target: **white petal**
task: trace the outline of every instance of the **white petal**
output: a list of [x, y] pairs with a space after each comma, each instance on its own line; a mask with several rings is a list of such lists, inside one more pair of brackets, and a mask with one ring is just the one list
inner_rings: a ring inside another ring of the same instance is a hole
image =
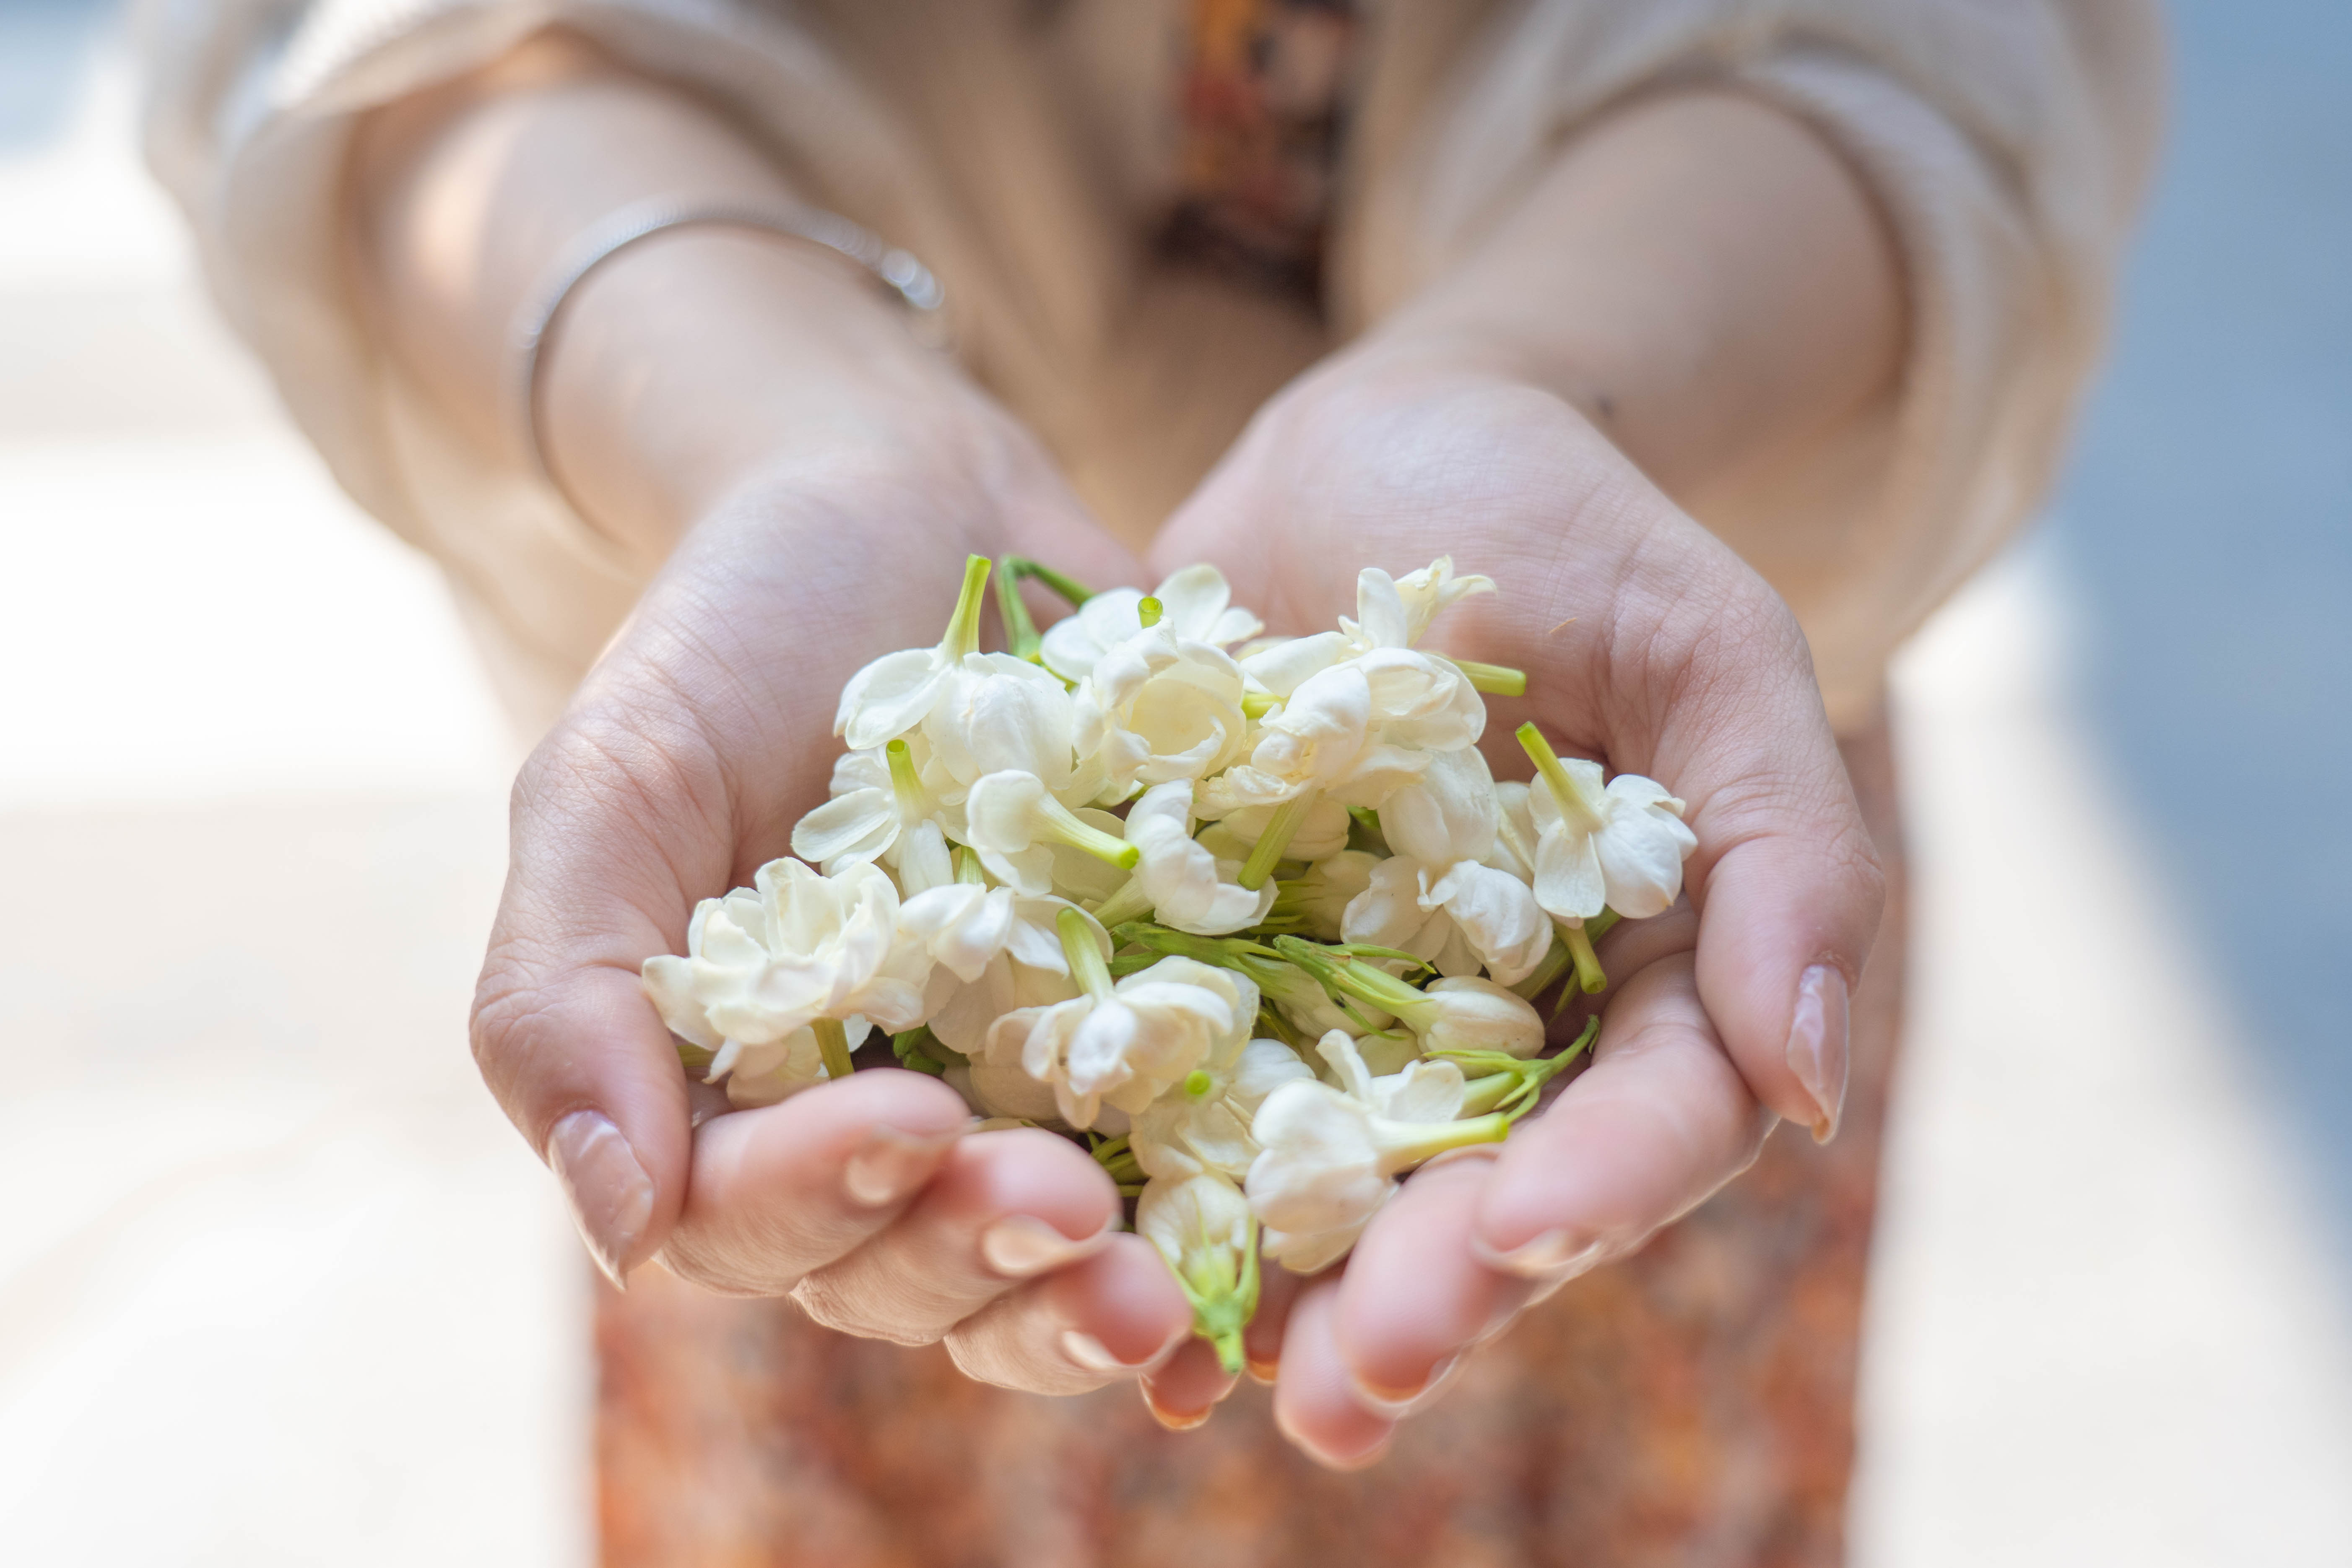
[[1201, 563], [1182, 568], [1164, 579], [1153, 593], [1162, 605], [1162, 624], [1187, 637], [1204, 638], [1224, 612], [1231, 600], [1230, 588], [1223, 575], [1213, 566]]
[[1278, 697], [1288, 699], [1307, 679], [1334, 665], [1348, 653], [1346, 639], [1338, 632], [1328, 632], [1290, 639], [1248, 656], [1240, 661], [1244, 674]]
[[844, 689], [836, 718], [835, 731], [853, 752], [878, 747], [915, 728], [929, 712], [942, 690], [947, 668], [935, 649], [908, 649], [884, 656], [858, 670]]
[[1538, 841], [1533, 891], [1538, 904], [1552, 916], [1580, 921], [1597, 916], [1607, 902], [1607, 891], [1599, 858], [1591, 837], [1559, 825], [1545, 832]]
[[1473, 747], [1433, 756], [1412, 783], [1396, 791], [1381, 809], [1381, 828], [1391, 849], [1440, 868], [1460, 861], [1483, 859], [1492, 847], [1497, 823], [1492, 777], [1481, 754]]
[[1549, 952], [1553, 930], [1529, 887], [1508, 873], [1467, 860], [1449, 868], [1444, 878], [1431, 888], [1496, 984], [1513, 985], [1534, 971]]
[[1373, 566], [1360, 570], [1358, 586], [1358, 621], [1365, 639], [1377, 647], [1402, 648], [1408, 646], [1411, 632], [1404, 606], [1393, 579], [1384, 571]]
[[899, 820], [895, 796], [887, 790], [861, 789], [836, 796], [804, 816], [793, 830], [792, 846], [795, 857], [815, 864], [842, 860], [869, 860], [882, 853], [898, 837]]
[[1646, 807], [1614, 812], [1606, 827], [1593, 837], [1608, 904], [1626, 918], [1649, 918], [1672, 907], [1681, 889], [1683, 859], [1696, 847], [1696, 837], [1678, 817], [1661, 808]]
[[1034, 773], [1018, 771], [1003, 771], [986, 774], [973, 783], [964, 804], [967, 842], [976, 849], [1001, 856], [1018, 855], [1034, 844], [1037, 814], [1047, 791]]

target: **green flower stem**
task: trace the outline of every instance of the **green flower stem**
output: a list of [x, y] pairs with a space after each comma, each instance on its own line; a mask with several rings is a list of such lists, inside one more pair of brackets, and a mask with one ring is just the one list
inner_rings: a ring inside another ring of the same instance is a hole
[[1139, 859], [1140, 848], [1084, 821], [1048, 794], [1041, 797], [1036, 818], [1037, 837], [1067, 845], [1124, 869], [1132, 869]]
[[986, 874], [978, 855], [966, 846], [956, 846], [952, 858], [956, 883], [961, 885], [986, 887]]
[[1093, 911], [1107, 930], [1143, 918], [1153, 911], [1153, 905], [1148, 894], [1143, 891], [1139, 876], [1131, 878]]
[[1422, 991], [1350, 955], [1294, 936], [1276, 937], [1274, 946], [1281, 955], [1321, 982], [1327, 989], [1361, 1001], [1405, 1021], [1417, 1034], [1426, 1027], [1430, 1016], [1429, 1000]]
[[827, 1079], [837, 1081], [849, 1076], [854, 1069], [844, 1025], [839, 1019], [822, 1016], [813, 1020], [810, 1026], [817, 1039]]
[[1245, 691], [1240, 703], [1245, 719], [1261, 719], [1282, 705], [1283, 700], [1270, 692], [1259, 691]]
[[1604, 905], [1601, 912], [1585, 921], [1584, 930], [1589, 939], [1596, 942], [1624, 918], [1612, 909]]
[[1069, 577], [1032, 559], [1013, 555], [1003, 558], [1002, 570], [1007, 574], [1024, 581], [1034, 579], [1043, 583], [1052, 591], [1076, 607], [1083, 605], [1095, 593]]
[[1459, 659], [1453, 661], [1475, 689], [1482, 693], [1516, 697], [1524, 696], [1528, 689], [1528, 678], [1524, 670], [1502, 666]]
[[1432, 1058], [1454, 1060], [1472, 1080], [1464, 1100], [1464, 1110], [1469, 1114], [1501, 1113], [1513, 1121], [1534, 1107], [1545, 1084], [1579, 1058], [1597, 1037], [1600, 1021], [1593, 1019], [1569, 1047], [1550, 1058], [1524, 1060], [1494, 1051], [1433, 1052]]
[[1073, 979], [1086, 994], [1100, 1002], [1111, 996], [1113, 986], [1108, 969], [1086, 917], [1076, 909], [1065, 908], [1056, 914], [1055, 923]]
[[938, 1042], [928, 1026], [919, 1026], [892, 1037], [893, 1054], [903, 1068], [932, 1076], [941, 1076], [946, 1069], [946, 1063], [929, 1048], [936, 1046], [941, 1050], [948, 1049]]
[[1391, 1173], [1407, 1170], [1452, 1149], [1507, 1140], [1512, 1118], [1505, 1114], [1492, 1113], [1441, 1123], [1408, 1123], [1381, 1121], [1378, 1136], [1383, 1167]]
[[902, 821], [909, 823], [919, 821], [925, 812], [924, 791], [911, 758], [911, 752], [904, 739], [892, 739], [886, 747], [886, 759], [893, 793]]
[[1571, 954], [1565, 942], [1556, 929], [1553, 942], [1546, 955], [1534, 971], [1510, 987], [1513, 992], [1531, 1003], [1552, 984], [1571, 964]]
[[1000, 616], [1006, 629], [1009, 652], [1013, 656], [1034, 663], [1039, 660], [1042, 639], [1020, 590], [1022, 558], [1010, 556], [999, 559], [996, 571], [995, 592]]
[[941, 653], [956, 660], [978, 651], [981, 613], [984, 591], [992, 566], [989, 557], [974, 554], [967, 556], [966, 573], [956, 607], [940, 646]]
[[1240, 1374], [1245, 1364], [1242, 1335], [1255, 1313], [1260, 1293], [1259, 1228], [1254, 1216], [1249, 1222], [1237, 1275], [1230, 1248], [1207, 1245], [1205, 1237], [1192, 1271], [1171, 1265], [1171, 1271], [1193, 1310], [1194, 1332], [1215, 1347], [1222, 1366], [1230, 1374]]
[[1149, 628], [1159, 624], [1164, 614], [1164, 607], [1160, 600], [1153, 596], [1147, 595], [1139, 602], [1138, 608], [1139, 622], [1142, 627]]
[[1239, 886], [1253, 892], [1263, 887], [1318, 797], [1311, 789], [1282, 803], [1274, 812], [1265, 829], [1255, 846], [1236, 880]]
[[1580, 988], [1587, 994], [1596, 994], [1606, 988], [1608, 981], [1593, 948], [1591, 936], [1582, 924], [1555, 921], [1555, 927], [1564, 941], [1573, 962]]
[[1520, 725], [1516, 732], [1519, 742], [1532, 760], [1567, 821], [1585, 833], [1596, 831], [1603, 825], [1598, 811], [1587, 800], [1536, 724], [1530, 721]]

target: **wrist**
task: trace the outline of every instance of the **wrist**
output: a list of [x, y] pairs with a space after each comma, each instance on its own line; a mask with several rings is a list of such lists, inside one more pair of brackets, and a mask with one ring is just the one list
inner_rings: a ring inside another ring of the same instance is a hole
[[574, 290], [541, 359], [540, 436], [550, 469], [593, 525], [646, 560], [664, 559], [686, 529], [760, 475], [800, 464], [883, 462], [913, 468], [971, 463], [994, 435], [995, 412], [949, 358], [916, 341], [902, 308], [878, 292], [872, 278], [819, 247], [776, 234], [689, 226], [655, 236], [601, 266]]

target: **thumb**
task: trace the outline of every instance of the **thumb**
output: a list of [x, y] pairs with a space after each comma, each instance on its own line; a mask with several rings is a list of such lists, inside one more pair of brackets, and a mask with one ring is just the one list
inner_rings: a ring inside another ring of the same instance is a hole
[[510, 815], [511, 866], [474, 1004], [470, 1037], [479, 1070], [510, 1120], [561, 1181], [588, 1250], [615, 1284], [663, 1245], [684, 1200], [692, 1135], [688, 1085], [667, 1030], [639, 983], [644, 954], [679, 950], [695, 893], [726, 886], [730, 843], [717, 760], [680, 722], [658, 726], [603, 707], [567, 718], [533, 754], [517, 781]]

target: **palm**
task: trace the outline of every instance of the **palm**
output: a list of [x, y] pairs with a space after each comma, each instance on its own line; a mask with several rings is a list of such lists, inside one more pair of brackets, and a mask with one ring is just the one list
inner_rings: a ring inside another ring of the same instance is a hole
[[[1630, 1249], [1747, 1164], [1775, 1111], [1827, 1131], [1843, 1082], [1843, 986], [1866, 952], [1879, 909], [1876, 873], [1792, 617], [1759, 578], [1660, 494], [1569, 405], [1546, 393], [1464, 375], [1377, 379], [1339, 362], [1277, 399], [1154, 544], [1155, 565], [1213, 561], [1277, 631], [1307, 631], [1350, 609], [1360, 566], [1402, 571], [1445, 553], [1505, 590], [1454, 611], [1432, 636], [1454, 656], [1526, 668], [1529, 697], [1498, 700], [1484, 743], [1500, 772], [1525, 774], [1509, 728], [1532, 716], [1559, 747], [1660, 779], [1685, 800], [1701, 846], [1689, 865], [1689, 906], [1617, 929], [1601, 949], [1612, 980], [1595, 1064], [1496, 1157], [1457, 1158], [1418, 1177], [1365, 1234], [1342, 1277], [1305, 1285], [1284, 1324], [1277, 1310], [1253, 1340], [1283, 1363], [1277, 1403], [1293, 1435], [1336, 1463], [1377, 1454], [1400, 1408], [1494, 1321], [1580, 1269]], [[1833, 1005], [1835, 1039], [1801, 1061], [1794, 1043]]]

